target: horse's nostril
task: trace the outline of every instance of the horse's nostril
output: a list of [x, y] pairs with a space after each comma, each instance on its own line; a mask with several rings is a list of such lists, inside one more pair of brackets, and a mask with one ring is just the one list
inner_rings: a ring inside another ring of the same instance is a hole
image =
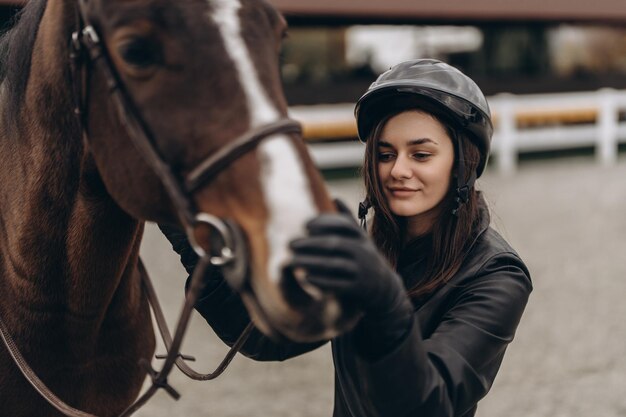
[[303, 268], [293, 268], [293, 275], [296, 282], [302, 290], [308, 294], [314, 301], [322, 301], [324, 297], [323, 292], [319, 288], [312, 284], [307, 280], [307, 271]]
[[323, 301], [324, 295], [319, 289], [306, 281], [306, 271], [300, 268], [295, 268], [288, 267], [284, 268], [281, 283], [281, 289], [287, 302], [293, 307], [300, 308], [309, 304]]

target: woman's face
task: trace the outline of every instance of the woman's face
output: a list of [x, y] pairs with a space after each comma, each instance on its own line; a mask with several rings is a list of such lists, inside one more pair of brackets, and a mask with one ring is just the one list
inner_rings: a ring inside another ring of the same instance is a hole
[[410, 229], [418, 225], [422, 232], [428, 231], [439, 213], [439, 205], [445, 197], [449, 190], [454, 162], [454, 147], [452, 141], [443, 125], [430, 114], [414, 110], [404, 112], [390, 118], [382, 130], [377, 149], [379, 158], [378, 172], [382, 188], [391, 211], [397, 216], [408, 217]]

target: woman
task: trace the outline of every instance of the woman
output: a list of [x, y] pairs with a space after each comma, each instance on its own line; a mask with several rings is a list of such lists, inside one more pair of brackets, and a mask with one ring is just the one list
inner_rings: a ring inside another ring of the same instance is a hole
[[[527, 268], [515, 252], [499, 234], [489, 227], [489, 214], [483, 198], [473, 185], [486, 166], [492, 132], [489, 109], [485, 98], [474, 82], [459, 71], [439, 61], [422, 59], [401, 63], [380, 76], [357, 103], [356, 110], [359, 138], [366, 143], [364, 170], [367, 199], [359, 208], [363, 222], [368, 208], [372, 208], [371, 238], [346, 214], [324, 214], [309, 222], [307, 236], [292, 242], [293, 268], [302, 272], [310, 283], [363, 310], [363, 317], [352, 331], [332, 340], [336, 379], [334, 417], [401, 416], [474, 416], [478, 401], [490, 390], [507, 346], [514, 334], [532, 288]], [[232, 343], [249, 321], [241, 302], [219, 276], [213, 276], [197, 309], [227, 343]], [[315, 348], [320, 345], [275, 344], [258, 333], [244, 346], [244, 353], [258, 360], [284, 360]], [[182, 238], [165, 231], [188, 268], [195, 262]]]

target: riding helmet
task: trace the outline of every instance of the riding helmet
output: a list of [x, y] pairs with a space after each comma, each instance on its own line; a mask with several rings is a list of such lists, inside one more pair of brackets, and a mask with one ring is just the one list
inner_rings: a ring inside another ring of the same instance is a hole
[[408, 102], [413, 103], [419, 108], [419, 102], [427, 102], [433, 104], [452, 119], [468, 136], [477, 146], [481, 154], [481, 160], [477, 168], [476, 177], [480, 176], [484, 170], [488, 158], [493, 128], [489, 106], [483, 93], [474, 81], [452, 66], [434, 59], [416, 59], [398, 64], [379, 76], [358, 101], [355, 108], [359, 139], [365, 142], [374, 126], [383, 114], [387, 114], [395, 107], [400, 108]]

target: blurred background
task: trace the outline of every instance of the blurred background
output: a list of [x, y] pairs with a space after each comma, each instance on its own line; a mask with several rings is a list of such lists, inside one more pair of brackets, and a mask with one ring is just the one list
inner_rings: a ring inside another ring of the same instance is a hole
[[[352, 113], [355, 102], [379, 73], [400, 61], [420, 57], [435, 57], [454, 65], [474, 79], [488, 96], [496, 124], [492, 156], [486, 175], [478, 182], [493, 210], [493, 225], [509, 240], [529, 266], [535, 287], [515, 340], [511, 345], [492, 390], [479, 405], [478, 417], [626, 417], [626, 261], [626, 89], [626, 6], [623, 0], [597, 0], [591, 3], [577, 0], [449, 0], [445, 2], [430, 0], [271, 0], [285, 15], [291, 27], [281, 54], [281, 69], [292, 116], [303, 121], [307, 143], [332, 192], [355, 208], [363, 193], [358, 171], [363, 148], [358, 142]], [[238, 355], [225, 375], [213, 382], [189, 382], [177, 372], [170, 380], [183, 396], [177, 403], [162, 393], [137, 415], [144, 416], [330, 416], [332, 411], [333, 373], [329, 346], [285, 363], [257, 363]], [[169, 245], [153, 224], [147, 226], [142, 255], [173, 326], [179, 312], [185, 275]], [[207, 371], [216, 365], [227, 350], [201, 318], [195, 317], [184, 352], [198, 357], [197, 367]], [[20, 5], [20, 1], [0, 1], [0, 21], [8, 22]]]

